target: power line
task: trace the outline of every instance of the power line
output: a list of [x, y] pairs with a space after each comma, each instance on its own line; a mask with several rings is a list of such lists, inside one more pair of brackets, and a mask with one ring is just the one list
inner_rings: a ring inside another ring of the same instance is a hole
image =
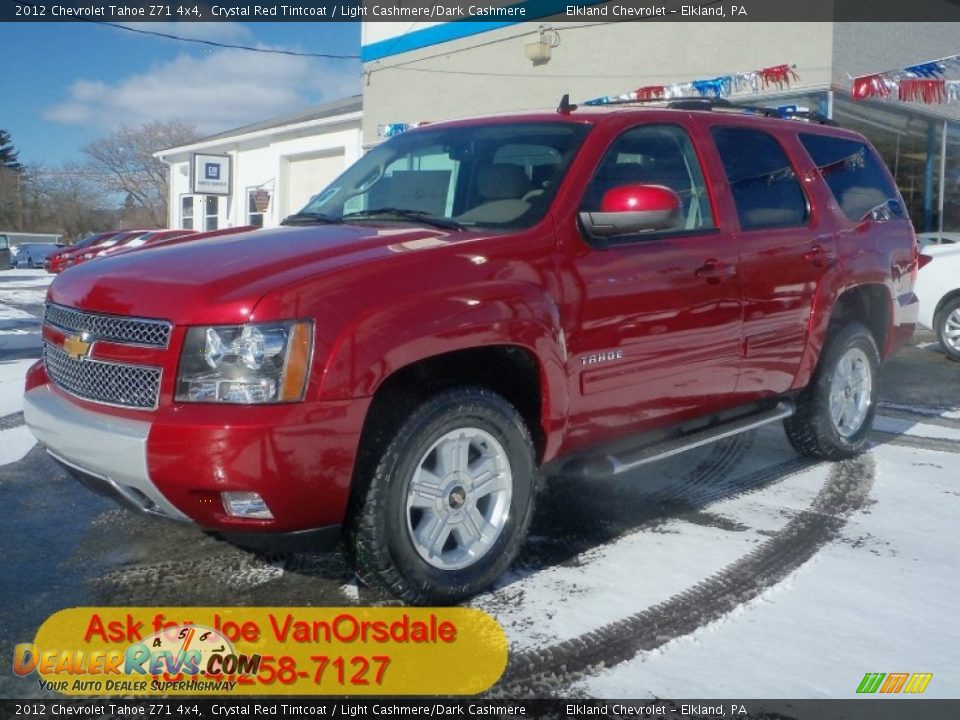
[[275, 54], [299, 57], [310, 57], [341, 60], [350, 60], [359, 59], [359, 55], [302, 52], [285, 50], [259, 48], [250, 46], [231, 44], [193, 38], [187, 38], [166, 33], [135, 28], [115, 23], [89, 20], [78, 18], [99, 25], [103, 25], [130, 32], [180, 41], [196, 43], [226, 49], [232, 49], [269, 54]]

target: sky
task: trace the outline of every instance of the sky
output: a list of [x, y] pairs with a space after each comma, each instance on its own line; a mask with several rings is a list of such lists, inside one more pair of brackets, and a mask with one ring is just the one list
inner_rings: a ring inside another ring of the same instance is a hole
[[[71, 23], [0, 23], [0, 129], [7, 130], [23, 164], [49, 166], [83, 159], [82, 147], [122, 126], [136, 127], [150, 121], [179, 119], [195, 126], [205, 136], [361, 92], [361, 65], [358, 59], [339, 60], [252, 52], [155, 37], [95, 23], [75, 22]], [[360, 23], [152, 23], [126, 23], [133, 28], [222, 43], [310, 53], [359, 55]]]

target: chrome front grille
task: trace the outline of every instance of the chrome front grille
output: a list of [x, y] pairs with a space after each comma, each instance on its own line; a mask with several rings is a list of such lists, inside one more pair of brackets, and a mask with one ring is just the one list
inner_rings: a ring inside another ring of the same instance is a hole
[[161, 368], [121, 364], [88, 359], [75, 359], [53, 344], [44, 341], [43, 355], [46, 371], [51, 380], [62, 389], [78, 397], [96, 402], [138, 409], [155, 409], [158, 403], [161, 373]]
[[93, 339], [142, 346], [164, 348], [168, 344], [172, 327], [169, 322], [162, 320], [105, 315], [81, 311], [47, 302], [45, 309], [44, 322], [68, 334], [89, 333]]

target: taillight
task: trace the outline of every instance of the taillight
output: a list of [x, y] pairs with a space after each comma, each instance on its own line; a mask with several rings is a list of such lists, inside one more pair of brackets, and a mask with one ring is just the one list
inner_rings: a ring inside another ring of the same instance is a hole
[[918, 260], [917, 264], [918, 270], [926, 266], [933, 258], [932, 256], [924, 254], [918, 254]]

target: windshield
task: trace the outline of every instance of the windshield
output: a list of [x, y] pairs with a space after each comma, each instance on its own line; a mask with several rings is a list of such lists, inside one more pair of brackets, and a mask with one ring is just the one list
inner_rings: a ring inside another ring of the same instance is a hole
[[284, 222], [391, 220], [410, 222], [423, 221], [446, 227], [490, 227], [510, 229], [532, 226], [542, 219], [572, 159], [589, 129], [586, 124], [560, 123], [513, 123], [416, 130], [396, 137], [372, 149], [301, 210]]

